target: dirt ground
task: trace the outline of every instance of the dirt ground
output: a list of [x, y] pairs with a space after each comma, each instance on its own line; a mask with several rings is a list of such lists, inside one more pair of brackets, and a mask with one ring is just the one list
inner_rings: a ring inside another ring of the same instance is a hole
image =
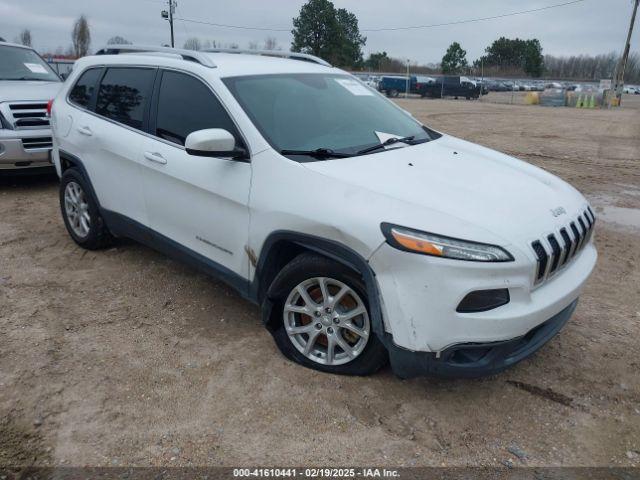
[[258, 465], [536, 465], [573, 466], [640, 465], [640, 133], [640, 97], [629, 97], [621, 109], [608, 111], [495, 104], [490, 96], [481, 101], [408, 99], [398, 103], [436, 129], [515, 155], [561, 176], [586, 194], [599, 215], [596, 236], [600, 259], [571, 323], [535, 357], [500, 375], [480, 380], [447, 381], [432, 379], [398, 380], [387, 370], [368, 378], [339, 377], [314, 372], [285, 361], [262, 326], [258, 310], [224, 285], [140, 245], [125, 241], [106, 251], [84, 252], [66, 234], [58, 209], [56, 178], [0, 179], [0, 465]]

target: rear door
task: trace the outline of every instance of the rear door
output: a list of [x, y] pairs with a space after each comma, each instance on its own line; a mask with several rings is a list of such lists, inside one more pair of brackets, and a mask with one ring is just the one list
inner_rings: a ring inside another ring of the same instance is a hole
[[249, 217], [248, 205], [251, 174], [251, 163], [227, 159], [189, 155], [184, 148], [185, 138], [194, 131], [211, 128], [222, 128], [232, 133], [236, 139], [236, 145], [246, 146], [235, 124], [218, 98], [209, 86], [199, 78], [185, 72], [166, 70], [161, 72], [154, 93], [149, 132], [153, 136], [145, 140], [143, 151], [144, 188], [147, 208], [151, 227], [163, 236], [178, 243], [180, 248], [202, 255], [214, 267], [248, 278], [248, 258], [245, 252], [248, 239]]
[[101, 206], [107, 210], [121, 214], [144, 225], [148, 223], [143, 191], [141, 187], [141, 153], [145, 137], [146, 121], [157, 68], [144, 67], [126, 67], [119, 66], [106, 68], [101, 79], [97, 94], [94, 116], [85, 115], [75, 126], [76, 132], [85, 138], [87, 147], [82, 159], [85, 163]]

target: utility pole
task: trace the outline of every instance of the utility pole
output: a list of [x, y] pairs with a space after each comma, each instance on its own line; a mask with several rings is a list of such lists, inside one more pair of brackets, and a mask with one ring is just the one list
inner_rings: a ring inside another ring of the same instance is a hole
[[173, 20], [175, 12], [175, 8], [177, 7], [177, 0], [168, 0], [169, 10], [163, 10], [161, 13], [161, 17], [169, 21], [170, 27], [171, 47], [175, 47], [174, 38], [174, 29]]
[[[620, 104], [622, 96], [624, 83], [624, 75], [630, 50], [631, 39], [637, 11], [640, 0], [634, 0], [634, 6], [626, 42], [623, 54], [616, 68], [613, 84], [613, 93], [619, 100], [618, 104]], [[612, 98], [610, 97], [607, 105], [610, 107]]]
[[408, 59], [407, 62], [407, 75], [406, 80], [405, 99], [409, 98], [408, 97], [409, 92], [410, 74], [410, 59]]
[[484, 56], [481, 56], [481, 86], [479, 99], [480, 101], [482, 100], [484, 85]]

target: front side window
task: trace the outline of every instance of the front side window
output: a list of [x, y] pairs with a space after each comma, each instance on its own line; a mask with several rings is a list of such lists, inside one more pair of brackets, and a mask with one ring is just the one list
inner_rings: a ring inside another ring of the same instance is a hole
[[96, 113], [105, 117], [137, 129], [142, 129], [145, 107], [151, 95], [154, 77], [156, 73], [155, 69], [133, 68], [118, 68], [108, 68], [100, 84], [96, 106]]
[[51, 68], [35, 51], [24, 48], [2, 45], [0, 48], [0, 81], [37, 81], [60, 82], [60, 79]]
[[376, 92], [349, 76], [336, 74], [278, 74], [227, 78], [224, 82], [260, 131], [277, 151], [310, 151], [325, 149], [346, 154], [357, 154], [361, 150], [378, 145], [391, 136], [400, 137], [410, 137], [417, 143], [435, 138], [437, 134], [426, 129], [418, 122]]
[[225, 110], [218, 100], [205, 84], [192, 76], [177, 72], [165, 71], [163, 74], [159, 92], [155, 135], [160, 138], [184, 146], [187, 135], [195, 131], [212, 128], [220, 128], [228, 131], [238, 138], [235, 126]]
[[79, 106], [88, 109], [96, 86], [102, 71], [102, 68], [93, 68], [84, 72], [80, 77], [69, 94], [70, 101]]

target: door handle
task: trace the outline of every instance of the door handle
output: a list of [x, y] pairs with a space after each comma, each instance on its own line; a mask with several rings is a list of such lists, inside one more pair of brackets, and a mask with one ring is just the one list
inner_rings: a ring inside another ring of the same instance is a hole
[[167, 160], [159, 153], [155, 152], [145, 152], [144, 155], [145, 159], [146, 159], [153, 162], [161, 164], [166, 164]]
[[78, 132], [84, 135], [88, 136], [92, 136], [93, 133], [91, 129], [87, 126], [82, 126], [84, 127], [78, 127]]

